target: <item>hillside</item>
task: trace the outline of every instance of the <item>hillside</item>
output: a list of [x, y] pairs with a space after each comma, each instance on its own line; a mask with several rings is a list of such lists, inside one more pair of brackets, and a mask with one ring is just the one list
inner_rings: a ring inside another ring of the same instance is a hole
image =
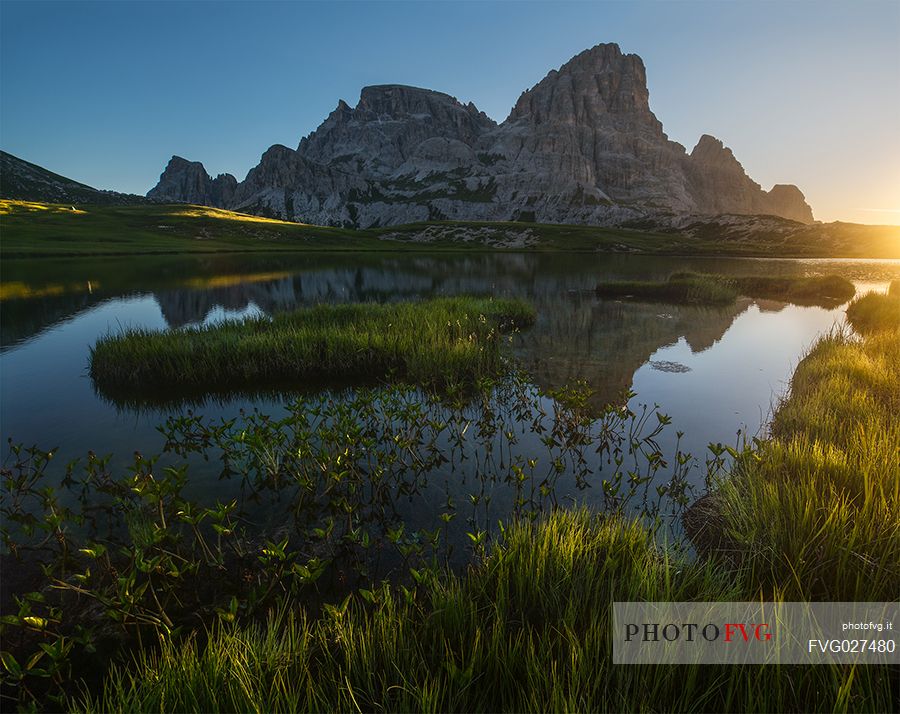
[[364, 230], [305, 225], [200, 206], [180, 204], [153, 204], [129, 206], [77, 206], [18, 201], [0, 201], [0, 255], [3, 259], [58, 256], [189, 253], [324, 251], [451, 251], [484, 250], [596, 252], [775, 257], [821, 257], [900, 258], [900, 227], [836, 223], [807, 226], [792, 221], [735, 216], [705, 220], [695, 217], [683, 226], [662, 227], [657, 230], [507, 222], [433, 222]]
[[103, 191], [52, 172], [40, 166], [26, 161], [4, 151], [0, 151], [0, 198], [4, 199], [56, 203], [112, 205], [137, 204], [149, 203], [148, 199], [141, 196], [110, 191]]

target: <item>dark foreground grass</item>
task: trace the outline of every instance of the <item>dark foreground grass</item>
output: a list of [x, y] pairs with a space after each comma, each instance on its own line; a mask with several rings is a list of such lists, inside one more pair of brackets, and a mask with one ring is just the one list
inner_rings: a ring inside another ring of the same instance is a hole
[[305, 387], [311, 383], [379, 380], [395, 377], [427, 387], [473, 384], [479, 378], [497, 375], [501, 368], [500, 342], [505, 331], [530, 325], [534, 319], [533, 309], [523, 301], [459, 297], [427, 300], [420, 303], [324, 305], [275, 315], [199, 328], [161, 332], [134, 330], [100, 339], [90, 352], [90, 374], [98, 390], [114, 398], [137, 398], [161, 393], [192, 394]]
[[784, 277], [750, 276], [741, 277], [684, 272], [672, 274], [666, 281], [616, 281], [597, 284], [596, 292], [599, 297], [610, 298], [632, 298], [638, 300], [679, 304], [730, 304], [740, 295], [757, 298], [780, 300], [801, 305], [835, 306], [850, 300], [855, 293], [855, 287], [847, 279], [834, 275], [811, 277]]
[[691, 561], [657, 545], [640, 523], [561, 509], [540, 523], [519, 522], [509, 527], [488, 555], [462, 576], [431, 577], [414, 593], [385, 585], [367, 600], [355, 596], [315, 617], [298, 607], [273, 616], [267, 624], [215, 627], [206, 642], [162, 640], [159, 651], [143, 652], [132, 665], [114, 668], [102, 690], [71, 705], [87, 711], [721, 711], [897, 711], [896, 669], [870, 666], [692, 666], [670, 667], [614, 666], [611, 661], [611, 604], [617, 600], [785, 600], [863, 601], [894, 600], [900, 590], [900, 489], [900, 330], [886, 330], [860, 341], [848, 333], [834, 333], [820, 340], [798, 367], [788, 396], [773, 419], [771, 438], [743, 457], [713, 496], [720, 548], [701, 548], [701, 556]]
[[584, 510], [560, 510], [538, 525], [522, 522], [508, 529], [488, 557], [464, 577], [446, 576], [421, 585], [413, 598], [387, 586], [375, 592], [371, 605], [356, 597], [316, 618], [298, 608], [273, 616], [266, 625], [215, 627], [207, 642], [163, 643], [159, 652], [143, 652], [132, 666], [115, 668], [101, 692], [76, 704], [85, 711], [517, 711], [626, 711], [743, 712], [864, 710], [885, 712], [892, 708], [891, 678], [885, 668], [689, 666], [615, 666], [611, 660], [612, 602], [619, 600], [739, 600], [747, 594], [731, 575], [709, 562], [689, 562], [660, 549], [639, 523], [591, 516]]

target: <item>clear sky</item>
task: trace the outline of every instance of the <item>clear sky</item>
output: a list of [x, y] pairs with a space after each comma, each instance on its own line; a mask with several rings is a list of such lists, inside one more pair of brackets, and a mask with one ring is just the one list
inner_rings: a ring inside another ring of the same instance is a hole
[[294, 147], [343, 99], [354, 105], [364, 84], [405, 83], [443, 91], [474, 104], [498, 121], [505, 118], [519, 94], [580, 51], [601, 42], [617, 42], [625, 52], [639, 53], [647, 67], [651, 106], [670, 137], [691, 149], [702, 133], [712, 133], [731, 147], [750, 175], [767, 189], [774, 183], [797, 183], [819, 219], [900, 224], [900, 1], [725, 2], [295, 2], [257, 3], [0, 2], [0, 146], [15, 155], [96, 187], [143, 193], [153, 186], [172, 153], [203, 162], [210, 174], [229, 171], [241, 179], [274, 142]]

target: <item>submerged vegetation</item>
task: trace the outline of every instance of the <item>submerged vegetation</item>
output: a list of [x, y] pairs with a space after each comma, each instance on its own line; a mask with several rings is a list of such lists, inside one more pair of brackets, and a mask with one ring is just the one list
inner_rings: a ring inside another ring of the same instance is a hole
[[740, 295], [756, 298], [780, 300], [801, 305], [819, 305], [832, 307], [849, 301], [855, 293], [855, 288], [849, 280], [836, 275], [808, 277], [731, 276], [682, 272], [673, 274], [665, 281], [611, 281], [598, 284], [596, 288], [597, 296], [605, 298], [631, 298], [639, 300], [680, 304], [730, 304]]
[[503, 333], [532, 324], [535, 311], [524, 301], [456, 297], [432, 299], [416, 303], [325, 305], [234, 322], [162, 332], [134, 330], [100, 339], [90, 353], [90, 373], [96, 387], [108, 397], [132, 400], [142, 397], [301, 387], [331, 381], [379, 381], [391, 376], [427, 387], [471, 386], [480, 378], [497, 376], [502, 368], [500, 345]]

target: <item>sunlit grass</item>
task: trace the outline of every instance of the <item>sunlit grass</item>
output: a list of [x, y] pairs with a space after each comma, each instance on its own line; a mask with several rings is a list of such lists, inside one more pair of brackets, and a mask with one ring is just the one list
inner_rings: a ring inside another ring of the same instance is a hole
[[[781, 235], [752, 234], [741, 240], [711, 229], [702, 236], [626, 228], [522, 222], [446, 221], [363, 229], [295, 223], [208, 207], [184, 204], [82, 205], [5, 201], [0, 202], [1, 227], [0, 250], [4, 258], [178, 253], [320, 251], [468, 251], [499, 250], [493, 241], [507, 244], [510, 250], [663, 254], [806, 257], [849, 257], [894, 258], [900, 256], [896, 231], [880, 227], [847, 225], [829, 233], [812, 228], [786, 241]], [[492, 240], [461, 240], [461, 234], [487, 232]], [[437, 228], [442, 237], [424, 243], [420, 239], [425, 232]], [[73, 221], [72, 213], [82, 214]]]
[[51, 204], [19, 200], [4, 199], [0, 201], [0, 215], [9, 215], [17, 213], [42, 212], [57, 213], [82, 215], [87, 214], [86, 210], [63, 204]]
[[180, 216], [198, 218], [209, 218], [254, 223], [262, 223], [276, 225], [288, 226], [309, 225], [307, 224], [280, 220], [216, 208], [203, 206], [191, 205], [186, 205], [182, 207], [177, 207], [173, 209], [173, 213]]
[[869, 293], [854, 300], [847, 308], [847, 318], [849, 323], [858, 333], [870, 333], [879, 331], [900, 329], [900, 281], [895, 281], [891, 284], [889, 294]]
[[[792, 380], [790, 397], [779, 407], [772, 425], [773, 436], [755, 455], [744, 459], [720, 491], [728, 541], [742, 557], [751, 583], [778, 587], [794, 598], [842, 601], [893, 600], [900, 591], [900, 420], [900, 329], [884, 330], [860, 342], [846, 332], [836, 332], [820, 340], [798, 367]], [[860, 299], [886, 301], [892, 299], [882, 295]]]
[[90, 352], [90, 374], [99, 390], [109, 395], [132, 396], [166, 393], [291, 388], [302, 388], [311, 383], [332, 380], [381, 380], [392, 376], [430, 387], [473, 384], [478, 378], [496, 375], [501, 369], [501, 333], [533, 323], [534, 310], [523, 301], [470, 298], [441, 298], [416, 303], [325, 305], [284, 313], [192, 329], [158, 332], [137, 329], [100, 339]]

